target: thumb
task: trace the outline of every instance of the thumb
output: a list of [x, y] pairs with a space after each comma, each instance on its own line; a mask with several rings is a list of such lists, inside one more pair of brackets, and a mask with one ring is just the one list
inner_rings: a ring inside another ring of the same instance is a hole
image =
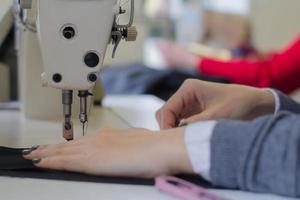
[[181, 120], [180, 124], [182, 125], [186, 125], [201, 121], [206, 121], [215, 120], [217, 119], [216, 115], [212, 112], [205, 112], [195, 115], [192, 116], [188, 118]]

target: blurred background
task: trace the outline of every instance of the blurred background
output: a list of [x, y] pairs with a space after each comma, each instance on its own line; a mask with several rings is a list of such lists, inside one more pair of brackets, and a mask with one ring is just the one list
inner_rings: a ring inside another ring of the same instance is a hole
[[[300, 30], [300, 0], [243, 0], [136, 0], [136, 13], [135, 24], [139, 33], [137, 42], [133, 43], [122, 43], [117, 52], [115, 60], [111, 58], [112, 46], [108, 49], [105, 61], [105, 66], [115, 69], [126, 66], [145, 66], [157, 70], [165, 69], [167, 64], [165, 59], [157, 46], [157, 42], [163, 39], [173, 41], [192, 52], [201, 55], [206, 55], [223, 59], [229, 59], [235, 56], [242, 57], [246, 57], [254, 51], [267, 52], [283, 48], [299, 34]], [[13, 17], [10, 7], [12, 0], [1, 0], [0, 7], [0, 102], [15, 101], [19, 100], [18, 89], [18, 77], [17, 54], [14, 48], [15, 43], [14, 32]], [[297, 92], [292, 94], [297, 98]], [[105, 80], [105, 73], [102, 75]]]

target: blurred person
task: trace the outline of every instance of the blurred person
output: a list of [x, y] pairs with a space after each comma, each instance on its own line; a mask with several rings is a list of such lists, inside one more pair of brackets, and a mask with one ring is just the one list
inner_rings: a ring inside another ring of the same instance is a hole
[[202, 75], [206, 76], [219, 77], [224, 78], [233, 83], [242, 84], [257, 87], [270, 87], [278, 89], [286, 93], [291, 93], [300, 87], [300, 34], [296, 39], [283, 50], [275, 52], [261, 53], [255, 58], [232, 59], [228, 61], [224, 61], [217, 59], [205, 57], [197, 56], [189, 52], [175, 43], [167, 41], [162, 42], [158, 45], [169, 67], [177, 69], [194, 69]]

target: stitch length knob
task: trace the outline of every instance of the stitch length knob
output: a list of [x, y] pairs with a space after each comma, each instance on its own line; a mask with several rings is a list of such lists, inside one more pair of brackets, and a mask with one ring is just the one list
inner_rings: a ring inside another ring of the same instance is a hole
[[136, 41], [138, 33], [136, 27], [134, 26], [130, 27], [129, 27], [127, 31], [127, 34], [126, 41]]

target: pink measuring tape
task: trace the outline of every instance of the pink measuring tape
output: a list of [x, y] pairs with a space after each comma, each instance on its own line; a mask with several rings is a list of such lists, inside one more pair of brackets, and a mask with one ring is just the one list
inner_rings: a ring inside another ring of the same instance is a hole
[[226, 200], [217, 196], [210, 193], [205, 189], [196, 185], [181, 179], [174, 177], [163, 176], [161, 177], [157, 177], [155, 180], [155, 187], [159, 190], [166, 193], [178, 198], [182, 200]]

